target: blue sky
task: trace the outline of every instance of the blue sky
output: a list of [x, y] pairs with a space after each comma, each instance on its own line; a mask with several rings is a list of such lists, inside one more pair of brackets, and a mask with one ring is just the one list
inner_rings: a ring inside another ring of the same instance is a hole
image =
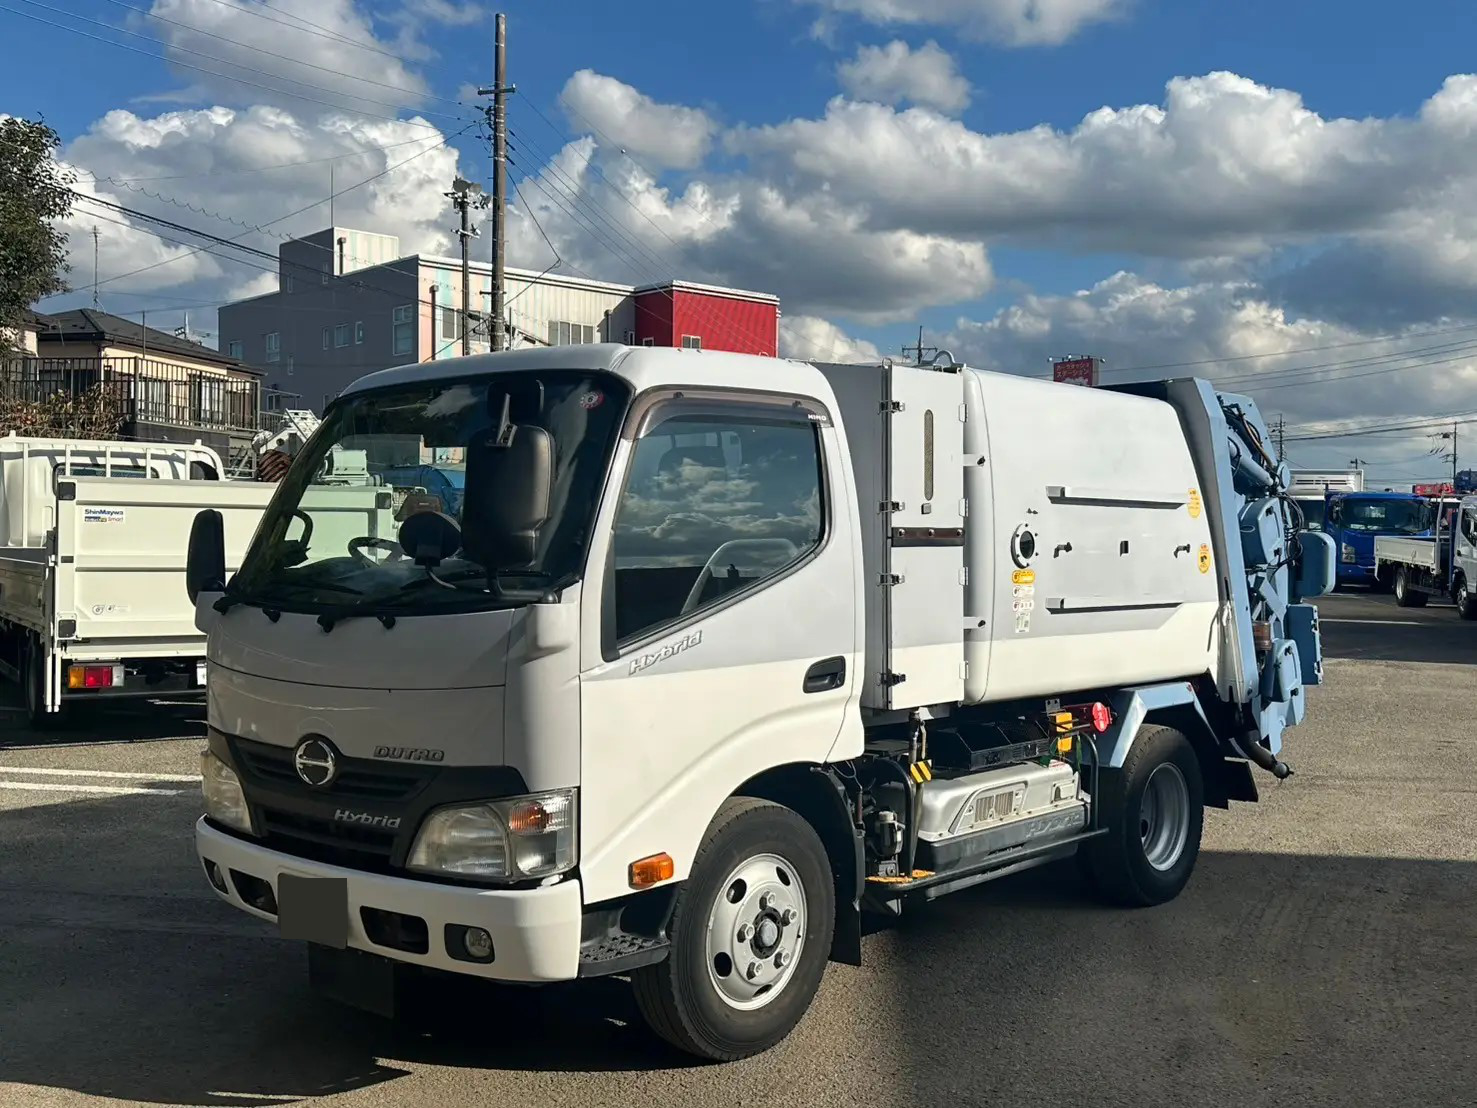
[[[1036, 370], [1048, 354], [1091, 349], [1118, 366], [1226, 359], [1230, 376], [1265, 372], [1266, 399], [1304, 434], [1477, 410], [1477, 366], [1402, 364], [1402, 353], [1432, 345], [1420, 332], [1464, 325], [1477, 269], [1477, 158], [1462, 154], [1477, 121], [1477, 82], [1469, 86], [1471, 5], [1429, 0], [1409, 19], [1372, 0], [1038, 0], [1049, 28], [1020, 21], [1021, 0], [758, 0], [720, 5], [648, 0], [635, 5], [507, 0], [516, 159], [530, 201], [513, 218], [514, 247], [533, 265], [548, 231], [571, 266], [618, 281], [677, 275], [773, 287], [784, 299], [795, 354], [891, 351], [925, 325], [930, 338], [993, 368]], [[97, 194], [226, 234], [279, 217], [326, 191], [330, 155], [338, 182], [391, 171], [338, 203], [340, 221], [383, 222], [410, 248], [447, 248], [443, 177], [485, 171], [486, 145], [463, 129], [465, 89], [491, 77], [491, 5], [456, 0], [0, 0], [0, 27], [11, 46], [0, 80], [0, 110], [49, 119], [83, 177], [164, 178], [131, 187], [96, 181]], [[197, 306], [190, 323], [208, 334], [211, 304], [263, 288], [264, 273], [196, 257], [117, 224], [104, 230], [104, 271], [158, 253], [147, 278], [111, 282], [108, 308]], [[1305, 444], [1306, 463], [1325, 465], [1357, 451], [1398, 475], [1424, 476], [1424, 435]], [[1351, 385], [1342, 366], [1298, 376], [1321, 346], [1385, 359]], [[183, 67], [226, 70], [190, 50], [226, 55], [263, 72], [238, 74], [272, 92]], [[327, 223], [325, 209], [272, 227], [299, 234]], [[539, 198], [566, 187], [579, 220]], [[91, 270], [90, 240], [74, 234], [79, 269]], [[303, 96], [357, 106], [369, 116], [332, 110]], [[266, 233], [242, 239], [272, 251], [277, 240]]]

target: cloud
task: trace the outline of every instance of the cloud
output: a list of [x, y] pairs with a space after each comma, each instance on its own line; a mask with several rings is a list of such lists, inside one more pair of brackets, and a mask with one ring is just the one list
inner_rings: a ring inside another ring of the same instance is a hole
[[896, 105], [905, 101], [951, 113], [963, 110], [970, 102], [970, 84], [959, 72], [954, 57], [931, 41], [914, 51], [906, 42], [895, 40], [882, 47], [862, 46], [854, 58], [838, 65], [837, 75], [842, 87], [854, 98]]
[[[403, 252], [450, 250], [449, 215], [443, 192], [456, 173], [458, 155], [420, 121], [374, 121], [350, 116], [300, 117], [279, 107], [257, 106], [242, 110], [220, 107], [143, 116], [122, 109], [109, 112], [62, 149], [62, 159], [79, 170], [78, 190], [275, 253], [283, 237], [317, 231], [329, 223], [330, 158], [335, 189], [334, 218], [342, 225], [399, 235]], [[214, 248], [222, 257], [192, 250], [199, 240], [79, 201], [67, 223], [75, 284], [88, 285], [93, 272], [92, 227], [97, 225], [102, 306], [115, 311], [138, 305], [137, 294], [173, 289], [184, 302], [221, 300], [262, 291], [272, 265], [264, 260], [239, 261], [229, 249]], [[184, 240], [190, 247], [172, 243], [162, 236]], [[121, 280], [109, 279], [143, 269]]]
[[879, 362], [882, 357], [878, 348], [871, 342], [849, 336], [834, 322], [815, 316], [786, 316], [780, 351], [781, 356], [803, 360], [862, 364]]
[[[375, 33], [369, 15], [352, 0], [278, 0], [271, 4], [250, 0], [225, 5], [212, 0], [153, 0], [151, 19], [135, 18], [134, 25], [157, 35], [181, 77], [203, 96], [216, 97], [229, 104], [274, 104], [300, 112], [315, 100], [372, 114], [395, 116], [397, 108], [422, 106], [428, 91], [425, 80], [396, 55], [403, 52], [425, 57], [427, 52], [403, 28], [399, 42], [382, 41]], [[428, 17], [431, 0], [415, 0], [422, 14], [415, 26]], [[455, 12], [459, 6], [445, 3], [436, 6]]]
[[704, 111], [690, 107], [660, 103], [622, 82], [587, 69], [576, 72], [565, 85], [560, 100], [576, 129], [593, 129], [640, 159], [663, 168], [691, 169], [699, 165], [708, 153], [717, 125]]
[[1120, 17], [1130, 8], [1130, 0], [800, 0], [808, 5], [821, 7], [829, 12], [852, 14], [874, 24], [889, 25], [904, 24], [950, 26], [967, 36], [1009, 46], [1051, 46], [1063, 43], [1088, 26]]
[[[1386, 421], [1477, 409], [1477, 328], [1431, 335], [1415, 329], [1391, 333], [1291, 312], [1252, 282], [1210, 281], [1169, 287], [1122, 271], [1088, 289], [1066, 296], [1028, 295], [984, 321], [961, 319], [940, 344], [975, 367], [1045, 376], [1049, 358], [1074, 350], [1105, 357], [1104, 382], [1191, 375], [1206, 377], [1228, 391], [1250, 393], [1267, 416], [1284, 413], [1294, 433], [1347, 428], [1347, 422], [1377, 413]], [[1289, 450], [1296, 464], [1317, 465], [1355, 445], [1360, 455], [1377, 460], [1421, 453], [1428, 444], [1422, 432], [1302, 445]]]

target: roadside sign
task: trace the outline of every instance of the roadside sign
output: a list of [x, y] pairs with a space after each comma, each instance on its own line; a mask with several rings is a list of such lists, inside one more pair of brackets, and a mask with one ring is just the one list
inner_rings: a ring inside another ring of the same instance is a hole
[[1094, 387], [1098, 382], [1098, 367], [1101, 359], [1090, 356], [1079, 356], [1053, 361], [1053, 380], [1060, 383], [1068, 383]]

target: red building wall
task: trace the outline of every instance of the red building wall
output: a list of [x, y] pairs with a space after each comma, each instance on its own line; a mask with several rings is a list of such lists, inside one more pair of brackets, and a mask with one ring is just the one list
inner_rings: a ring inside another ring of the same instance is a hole
[[775, 356], [779, 308], [776, 304], [677, 288], [636, 293], [636, 331], [638, 345], [648, 338], [657, 346], [681, 346], [683, 336], [696, 336], [704, 349]]

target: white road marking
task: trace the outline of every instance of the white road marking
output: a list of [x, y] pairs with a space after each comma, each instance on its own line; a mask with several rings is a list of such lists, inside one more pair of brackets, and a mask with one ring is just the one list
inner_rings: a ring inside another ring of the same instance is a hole
[[66, 776], [126, 780], [131, 779], [154, 781], [181, 782], [200, 782], [201, 776], [197, 774], [174, 774], [71, 769], [0, 766], [0, 773], [45, 776]]
[[1336, 618], [1322, 617], [1319, 622], [1324, 623], [1405, 626], [1423, 626], [1424, 624], [1420, 621], [1343, 618]]
[[124, 786], [80, 785], [0, 781], [0, 790], [29, 791], [47, 791], [90, 794], [95, 795], [129, 795], [174, 796], [195, 794], [196, 790], [171, 790]]

